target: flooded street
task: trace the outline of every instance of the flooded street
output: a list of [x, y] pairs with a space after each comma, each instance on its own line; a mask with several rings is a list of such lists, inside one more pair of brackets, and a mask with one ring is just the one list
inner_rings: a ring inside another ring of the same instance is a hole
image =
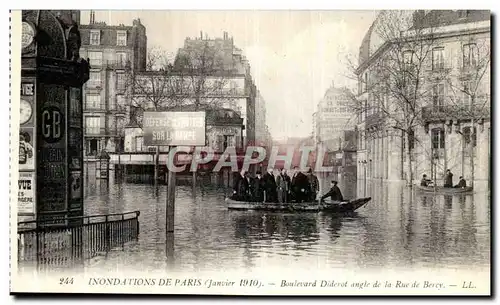
[[[292, 214], [227, 210], [224, 200], [224, 189], [206, 179], [199, 177], [195, 187], [191, 186], [191, 177], [180, 178], [177, 189], [175, 215], [175, 231], [166, 244], [165, 218], [166, 186], [161, 184], [155, 192], [155, 186], [148, 184], [116, 183], [113, 179], [107, 182], [88, 177], [85, 195], [85, 214], [119, 213], [140, 210], [140, 233], [138, 241], [129, 243], [123, 247], [93, 258], [85, 263], [85, 270], [115, 271], [120, 270], [149, 271], [164, 270], [169, 267], [186, 272], [265, 268], [273, 266], [304, 266], [314, 269], [347, 268], [351, 269], [382, 268], [470, 268], [490, 268], [490, 200], [488, 191], [477, 191], [473, 195], [437, 196], [422, 196], [398, 183], [384, 183], [376, 181], [338, 181], [345, 198], [360, 196], [371, 196], [373, 200], [349, 217], [340, 217], [319, 213], [304, 213]], [[330, 178], [321, 176], [322, 193]]]

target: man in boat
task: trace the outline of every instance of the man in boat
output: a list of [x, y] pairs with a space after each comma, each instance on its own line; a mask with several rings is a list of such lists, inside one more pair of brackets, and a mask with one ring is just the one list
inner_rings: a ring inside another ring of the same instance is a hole
[[420, 185], [425, 187], [429, 186], [429, 185], [431, 181], [432, 180], [428, 179], [426, 174], [423, 174], [422, 181], [421, 179], [421, 183]]
[[337, 185], [337, 181], [331, 181], [331, 189], [325, 194], [321, 197], [320, 201], [323, 201], [325, 198], [330, 197], [331, 200], [334, 201], [342, 201], [344, 200], [341, 192], [338, 186]]
[[261, 171], [256, 171], [256, 176], [253, 180], [251, 185], [252, 201], [257, 202], [263, 202], [264, 200], [264, 182], [262, 178]]
[[460, 176], [459, 178], [459, 182], [458, 184], [453, 187], [455, 188], [465, 188], [466, 186], [466, 180], [462, 177], [464, 176]]
[[277, 187], [275, 178], [273, 173], [273, 169], [272, 168], [268, 168], [266, 173], [263, 176], [264, 193], [266, 202], [276, 202], [276, 197], [277, 197], [276, 193]]
[[281, 173], [277, 176], [276, 180], [277, 188], [278, 202], [282, 203], [286, 203], [288, 198], [288, 194], [290, 189], [290, 177], [288, 176], [285, 168], [281, 169]]
[[241, 170], [237, 177], [235, 177], [235, 181], [233, 185], [233, 194], [232, 199], [239, 201], [248, 201], [249, 199], [249, 187], [250, 187], [248, 174], [245, 170]]
[[293, 196], [294, 200], [299, 203], [304, 201], [307, 200], [307, 197], [310, 191], [309, 182], [306, 175], [305, 175], [301, 172], [297, 166], [295, 167], [294, 168], [294, 173], [291, 180], [291, 189]]
[[450, 170], [451, 169], [447, 169], [445, 176], [444, 187], [453, 187], [453, 175]]
[[311, 167], [308, 171], [308, 172], [307, 176], [310, 187], [310, 199], [311, 201], [315, 201], [319, 190], [319, 182], [318, 178], [314, 175], [312, 170]]

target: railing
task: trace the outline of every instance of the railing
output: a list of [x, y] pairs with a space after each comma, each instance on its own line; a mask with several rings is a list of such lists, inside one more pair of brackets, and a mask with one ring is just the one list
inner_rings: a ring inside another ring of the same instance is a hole
[[243, 118], [237, 117], [223, 117], [217, 116], [219, 117], [207, 117], [207, 121], [213, 124], [220, 124], [239, 125], [243, 125]]
[[85, 135], [88, 136], [105, 135], [107, 134], [106, 129], [107, 128], [93, 127], [86, 127], [85, 130]]
[[84, 111], [105, 111], [105, 108], [106, 110], [105, 104], [101, 104], [97, 105], [93, 104], [84, 104]]
[[109, 111], [113, 113], [121, 114], [125, 114], [127, 112], [127, 108], [126, 106], [118, 105], [110, 105], [108, 111]]
[[105, 64], [107, 68], [114, 69], [127, 69], [131, 67], [131, 63], [130, 61], [116, 60], [107, 60]]
[[27, 221], [18, 223], [18, 262], [33, 262], [46, 265], [67, 265], [74, 264], [81, 260], [94, 257], [111, 249], [137, 239], [139, 234], [139, 211], [129, 212], [128, 213], [71, 217], [64, 218], [68, 223], [62, 226], [46, 226], [46, 223], [39, 221]]
[[422, 108], [422, 118], [424, 121], [445, 120], [452, 119], [459, 120], [463, 119], [465, 120], [474, 118], [476, 119], [480, 117], [489, 118], [490, 116], [490, 111], [489, 107], [475, 108], [468, 107], [464, 106], [452, 105], [444, 105], [442, 106], [427, 106]]

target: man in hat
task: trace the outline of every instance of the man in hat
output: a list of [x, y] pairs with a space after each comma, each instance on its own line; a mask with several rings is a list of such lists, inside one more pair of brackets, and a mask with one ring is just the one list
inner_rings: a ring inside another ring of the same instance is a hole
[[331, 188], [326, 194], [321, 197], [321, 200], [322, 202], [325, 198], [330, 197], [332, 201], [343, 201], [343, 197], [341, 192], [338, 186], [337, 185], [337, 181], [331, 181]]
[[319, 181], [317, 177], [317, 176], [314, 175], [312, 170], [313, 169], [309, 168], [307, 175], [310, 187], [310, 199], [313, 201], [315, 201], [319, 190]]

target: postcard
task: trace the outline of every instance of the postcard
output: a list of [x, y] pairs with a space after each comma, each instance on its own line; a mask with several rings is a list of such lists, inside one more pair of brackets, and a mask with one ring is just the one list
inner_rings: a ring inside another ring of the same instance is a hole
[[488, 10], [267, 10], [20, 10], [11, 12], [11, 152], [10, 156], [11, 198], [11, 293], [87, 293], [225, 295], [391, 295], [491, 296], [491, 36], [491, 14]]

